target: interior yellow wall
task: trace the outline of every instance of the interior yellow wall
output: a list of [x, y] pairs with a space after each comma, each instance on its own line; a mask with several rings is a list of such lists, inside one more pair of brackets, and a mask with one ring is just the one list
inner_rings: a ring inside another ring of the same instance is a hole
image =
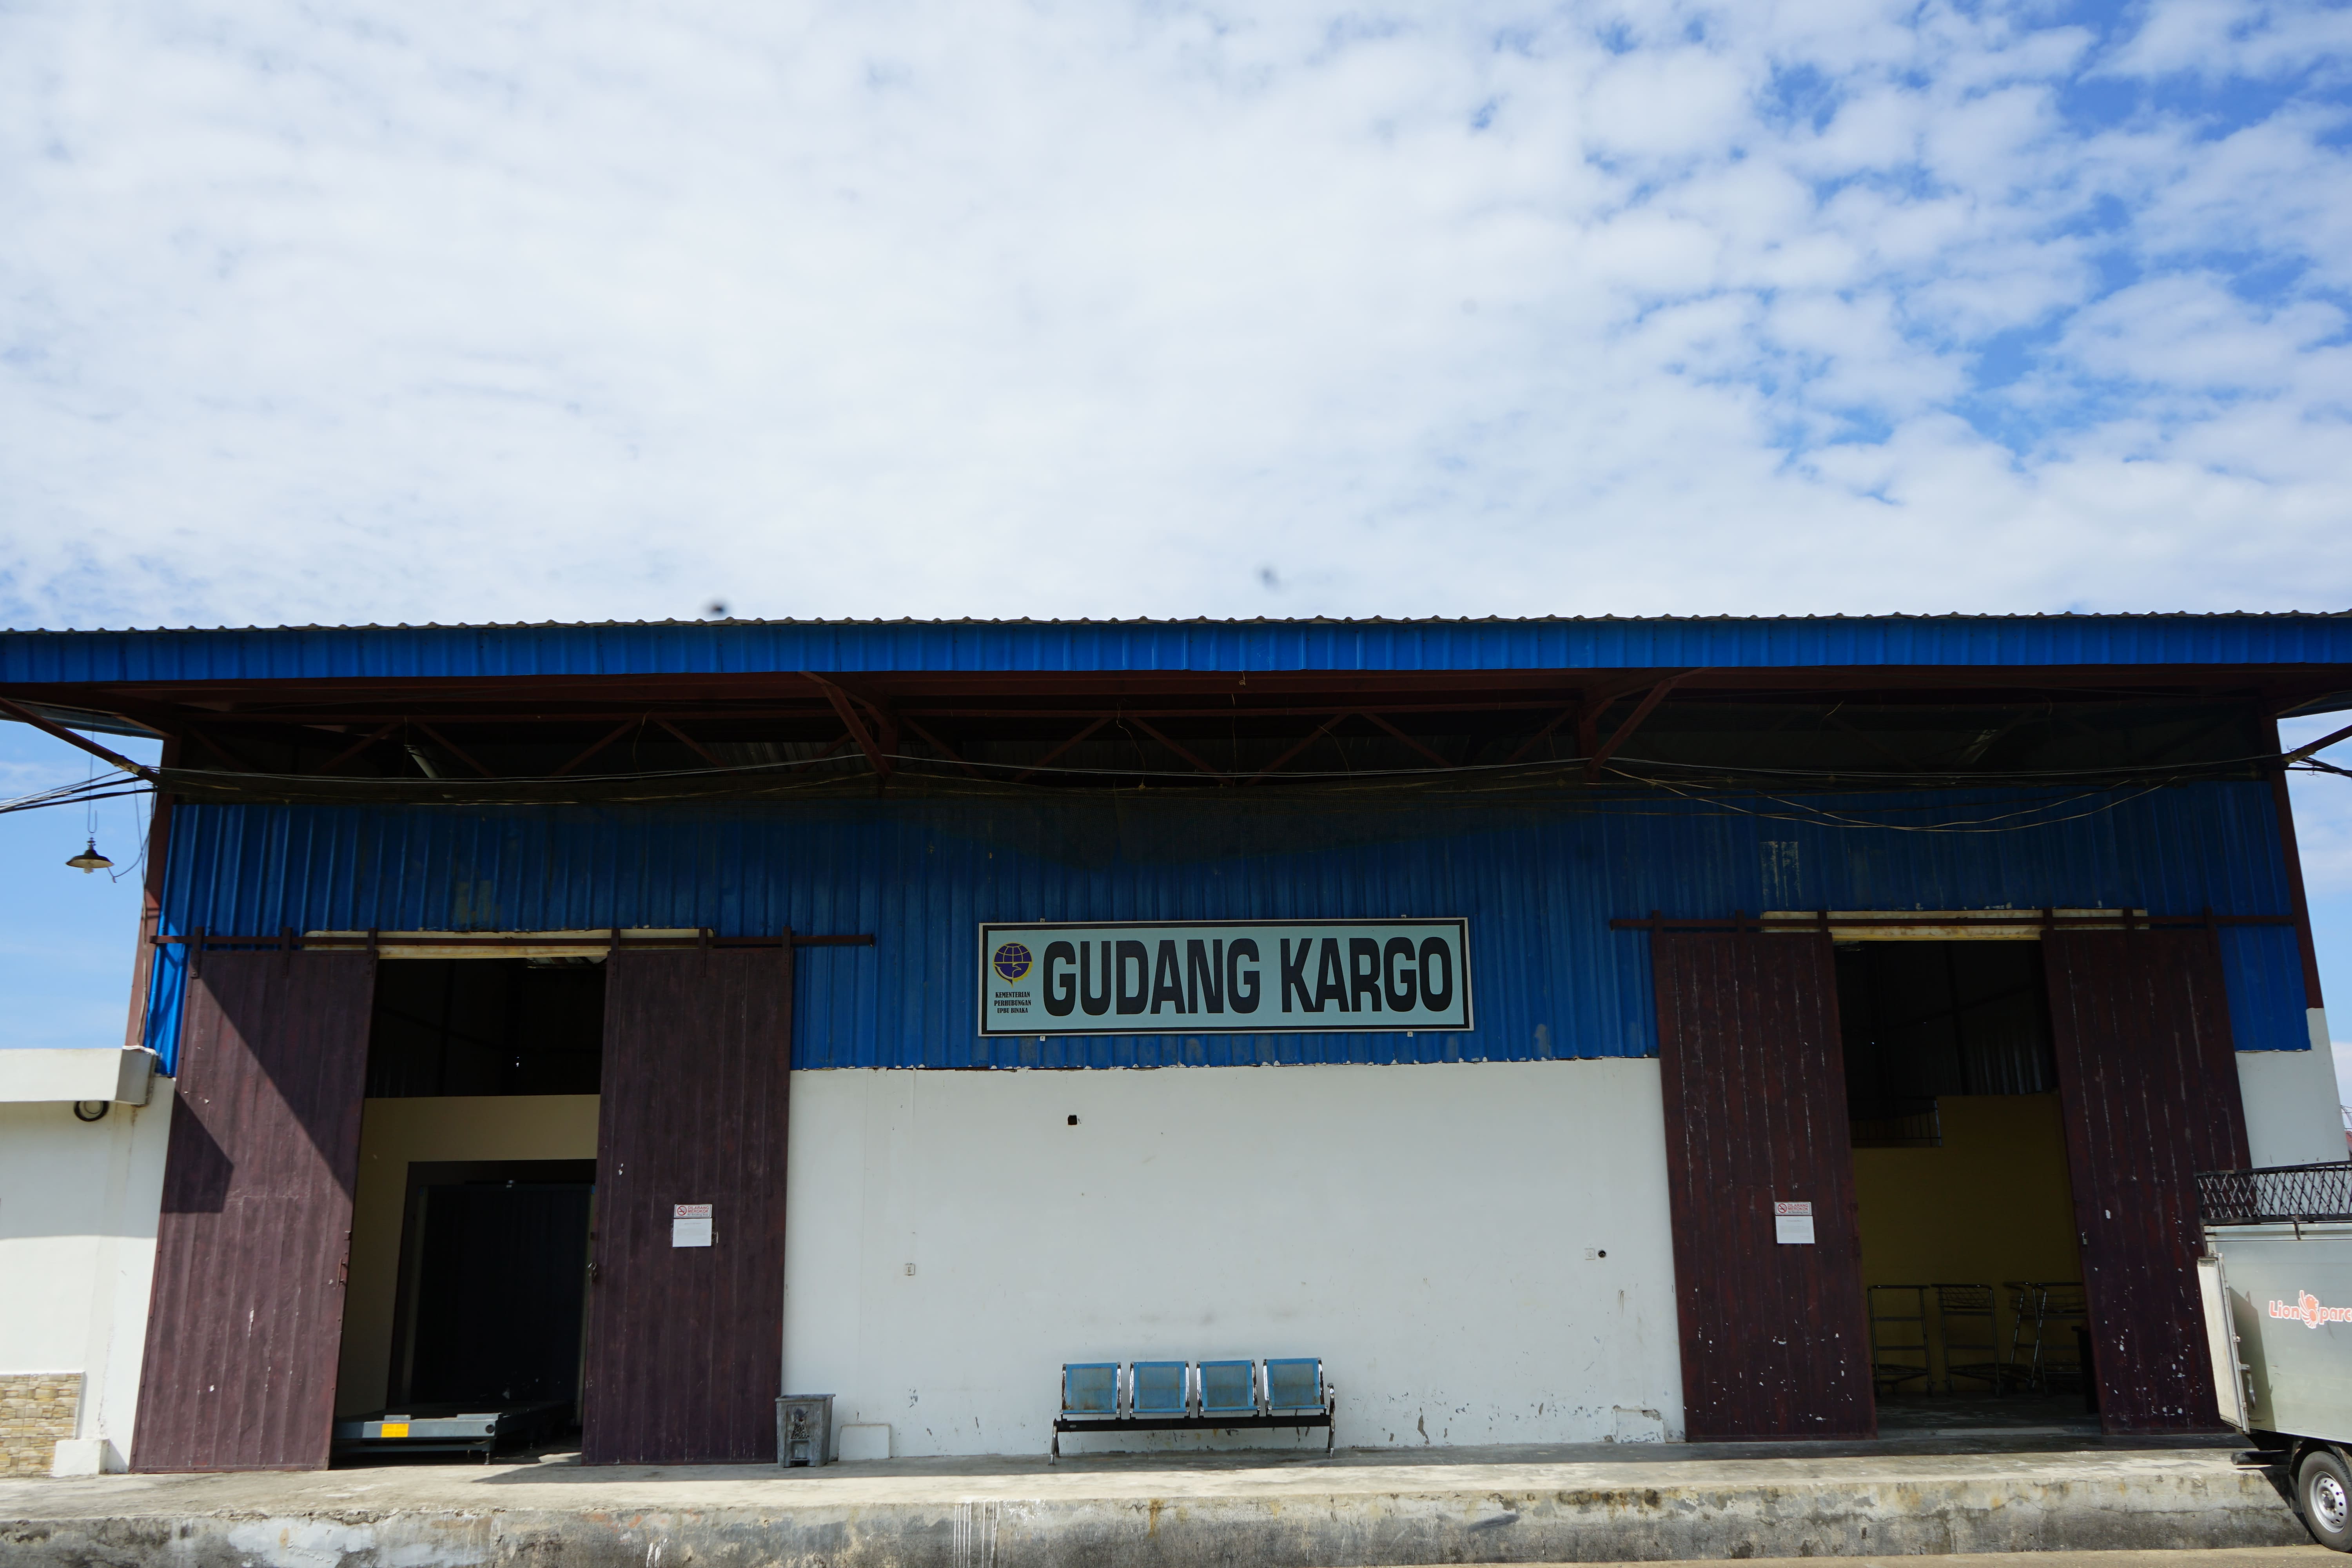
[[594, 1159], [596, 1150], [599, 1096], [581, 1095], [373, 1099], [365, 1101], [336, 1400], [339, 1416], [382, 1409], [387, 1388], [407, 1170], [412, 1162]]
[[[1941, 1098], [1938, 1101], [1944, 1146], [1931, 1149], [1857, 1149], [1854, 1153], [1864, 1284], [1981, 1283], [1995, 1287], [2000, 1343], [2007, 1344], [2011, 1325], [2002, 1283], [2013, 1280], [2077, 1280], [2081, 1275], [2059, 1099], [2053, 1094]], [[1983, 1387], [1963, 1383], [1962, 1392]]]

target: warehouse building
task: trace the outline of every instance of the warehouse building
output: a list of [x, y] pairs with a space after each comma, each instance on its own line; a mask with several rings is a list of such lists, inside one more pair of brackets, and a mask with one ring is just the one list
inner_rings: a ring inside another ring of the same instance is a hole
[[[163, 738], [131, 1039], [161, 1069], [146, 1110], [79, 1124], [52, 1103], [0, 1106], [24, 1173], [104, 1156], [125, 1192], [107, 1268], [151, 1285], [73, 1286], [106, 1335], [0, 1321], [0, 1372], [111, 1379], [82, 1398], [76, 1450], [149, 1471], [324, 1465], [338, 1421], [489, 1403], [578, 1422], [589, 1463], [774, 1460], [774, 1397], [827, 1392], [852, 1451], [905, 1456], [1045, 1450], [1066, 1363], [1318, 1356], [1337, 1392], [1336, 1440], [1357, 1447], [1867, 1435], [1905, 1387], [1870, 1288], [1934, 1281], [2080, 1281], [2102, 1419], [2118, 1432], [2212, 1425], [2194, 1327], [2195, 1170], [2342, 1157], [2333, 1075], [2275, 721], [2352, 707], [2352, 616], [2179, 616], [1253, 623], [748, 623], [0, 635], [0, 713], [106, 751], [120, 734]], [[1985, 1342], [2017, 1342], [2004, 1294]]]

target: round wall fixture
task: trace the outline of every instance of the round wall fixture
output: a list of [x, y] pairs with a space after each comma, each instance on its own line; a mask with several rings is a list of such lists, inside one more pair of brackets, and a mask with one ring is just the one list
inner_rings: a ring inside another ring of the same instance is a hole
[[110, 1110], [110, 1102], [106, 1100], [76, 1101], [72, 1107], [74, 1117], [86, 1123], [93, 1123], [104, 1119]]

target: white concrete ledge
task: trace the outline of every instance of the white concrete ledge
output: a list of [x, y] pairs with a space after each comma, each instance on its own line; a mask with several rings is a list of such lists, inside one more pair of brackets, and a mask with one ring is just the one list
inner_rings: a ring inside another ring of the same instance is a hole
[[1658, 1446], [1342, 1451], [1303, 1463], [1265, 1454], [1188, 1461], [1093, 1459], [1049, 1470], [1040, 1457], [922, 1460], [788, 1469], [754, 1465], [582, 1468], [574, 1462], [471, 1465], [364, 1465], [318, 1472], [0, 1480], [0, 1559], [13, 1568], [316, 1568], [325, 1564], [403, 1564], [409, 1568], [749, 1568], [782, 1564], [838, 1568], [1315, 1568], [1476, 1563], [1540, 1563], [1857, 1558], [2026, 1551], [2136, 1552], [2301, 1547], [2288, 1562], [2315, 1563], [2316, 1550], [2268, 1473], [2234, 1465], [2231, 1447], [2130, 1447], [2051, 1452], [1991, 1451], [1988, 1438], [1930, 1453], [1904, 1443]]
[[143, 1107], [148, 1101], [156, 1058], [152, 1051], [103, 1048], [0, 1049], [0, 1103], [98, 1101]]

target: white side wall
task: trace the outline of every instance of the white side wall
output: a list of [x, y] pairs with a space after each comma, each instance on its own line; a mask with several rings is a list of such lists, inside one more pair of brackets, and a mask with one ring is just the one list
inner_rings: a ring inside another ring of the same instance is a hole
[[108, 1441], [107, 1466], [118, 1468], [131, 1447], [173, 1087], [170, 1079], [156, 1078], [146, 1107], [114, 1106], [100, 1122], [80, 1123], [65, 1102], [0, 1103], [0, 1372], [80, 1372], [84, 1375], [79, 1436]]
[[835, 1423], [888, 1423], [898, 1456], [1045, 1450], [1064, 1362], [1320, 1354], [1339, 1394], [1338, 1442], [1354, 1447], [1617, 1440], [1681, 1436], [1680, 1378], [1658, 1065], [1653, 1060], [992, 1072], [813, 1071], [793, 1074], [788, 1184], [786, 1392], [836, 1394]]
[[2310, 1009], [2315, 1045], [2309, 1051], [2242, 1051], [2237, 1058], [2252, 1163], [2255, 1167], [2343, 1161], [2347, 1156], [2347, 1143], [2340, 1112], [2333, 1052], [2326, 1040], [2325, 1013]]
[[155, 1058], [152, 1052], [108, 1047], [26, 1048], [0, 1048], [0, 1102], [64, 1102], [116, 1101], [135, 1106], [147, 1103]]

